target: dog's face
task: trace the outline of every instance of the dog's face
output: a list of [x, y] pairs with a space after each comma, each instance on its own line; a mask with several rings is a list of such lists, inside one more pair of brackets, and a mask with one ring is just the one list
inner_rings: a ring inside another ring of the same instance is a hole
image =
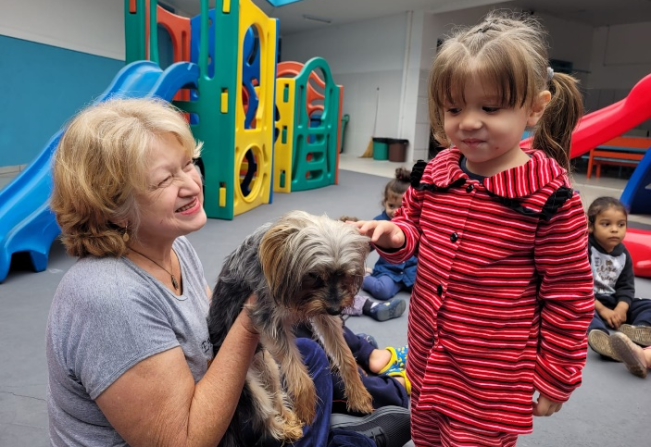
[[276, 304], [307, 317], [313, 315], [327, 313], [333, 315], [339, 314], [343, 308], [353, 304], [355, 294], [359, 291], [363, 280], [365, 261], [369, 251], [369, 238], [359, 234], [356, 228], [331, 219], [326, 216], [316, 216], [300, 211], [295, 211], [287, 214], [272, 226], [263, 237], [260, 245], [259, 258], [272, 296]]

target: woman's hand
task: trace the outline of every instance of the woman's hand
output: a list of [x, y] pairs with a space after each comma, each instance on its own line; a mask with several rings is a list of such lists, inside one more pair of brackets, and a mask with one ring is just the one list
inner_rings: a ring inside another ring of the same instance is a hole
[[362, 235], [368, 236], [373, 244], [378, 247], [386, 249], [401, 249], [405, 244], [406, 239], [402, 230], [395, 224], [389, 221], [379, 220], [381, 221], [373, 220], [369, 221], [345, 222], [356, 227]]
[[554, 401], [539, 393], [538, 400], [533, 402], [533, 416], [550, 416], [559, 411], [562, 407], [562, 402]]
[[244, 328], [247, 331], [252, 335], [259, 336], [259, 332], [253, 323], [250, 317], [250, 311], [255, 308], [257, 301], [257, 297], [255, 294], [251, 294], [245, 303], [243, 308], [238, 317], [236, 321], [240, 323]]

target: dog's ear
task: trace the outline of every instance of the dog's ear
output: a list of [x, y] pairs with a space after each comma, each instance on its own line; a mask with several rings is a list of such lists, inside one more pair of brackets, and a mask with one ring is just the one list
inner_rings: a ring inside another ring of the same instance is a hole
[[291, 274], [292, 266], [292, 254], [287, 252], [288, 240], [299, 229], [289, 221], [282, 221], [273, 225], [264, 235], [260, 243], [259, 252], [259, 257], [262, 269], [272, 296], [277, 302], [285, 297], [294, 295], [290, 290], [293, 277]]

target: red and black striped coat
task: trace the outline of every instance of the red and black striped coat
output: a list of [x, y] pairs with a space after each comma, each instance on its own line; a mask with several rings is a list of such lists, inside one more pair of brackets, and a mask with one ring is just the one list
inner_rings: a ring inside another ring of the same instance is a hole
[[406, 234], [406, 246], [395, 252], [378, 251], [389, 261], [400, 262], [418, 253], [417, 277], [410, 302], [408, 336], [410, 351], [406, 370], [413, 386], [412, 404], [423, 410], [431, 409], [482, 428], [511, 433], [528, 433], [532, 431], [532, 398], [535, 388], [554, 401], [566, 401], [573, 390], [581, 384], [581, 372], [586, 360], [586, 331], [594, 311], [592, 274], [587, 255], [587, 223], [579, 196], [574, 192], [548, 220], [537, 216], [556, 190], [570, 185], [565, 170], [541, 151], [531, 151], [529, 163], [485, 179], [482, 183], [471, 179], [459, 168], [460, 152], [454, 148], [443, 152], [427, 164], [420, 182], [432, 186], [426, 189], [409, 188], [393, 220]]

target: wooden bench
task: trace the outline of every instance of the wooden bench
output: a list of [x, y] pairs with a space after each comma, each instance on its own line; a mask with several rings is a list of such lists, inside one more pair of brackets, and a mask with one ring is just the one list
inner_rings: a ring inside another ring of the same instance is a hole
[[588, 159], [587, 178], [591, 177], [593, 167], [596, 167], [596, 178], [600, 177], [602, 165], [627, 166], [637, 166], [651, 144], [651, 138], [637, 137], [627, 137], [621, 136], [608, 141], [604, 144], [590, 150]]

